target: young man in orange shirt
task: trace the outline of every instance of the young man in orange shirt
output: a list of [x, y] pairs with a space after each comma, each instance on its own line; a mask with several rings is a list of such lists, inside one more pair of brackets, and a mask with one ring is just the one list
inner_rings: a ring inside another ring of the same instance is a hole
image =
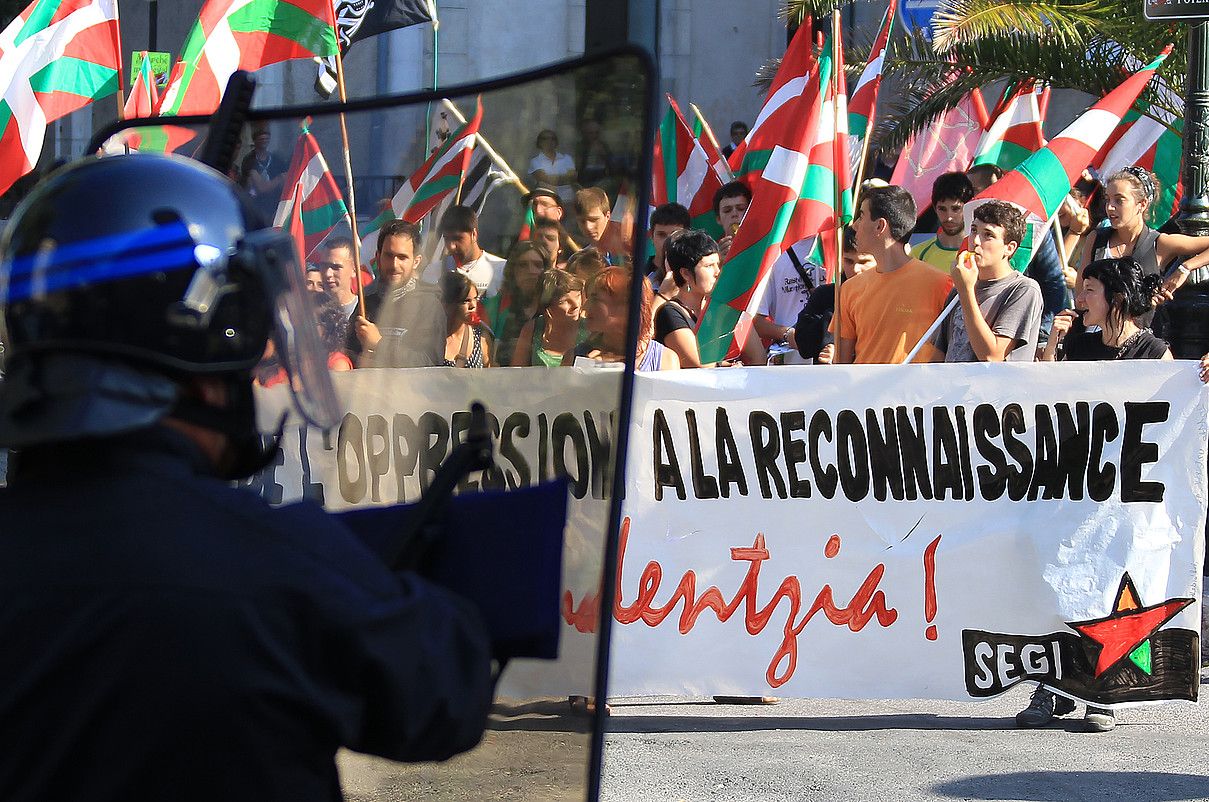
[[870, 254], [877, 263], [876, 269], [860, 273], [841, 285], [831, 331], [836, 335], [836, 363], [900, 364], [920, 340], [943, 309], [952, 287], [951, 277], [908, 255], [906, 245], [915, 224], [916, 210], [911, 194], [898, 185], [868, 189], [863, 195], [854, 225], [858, 252]]

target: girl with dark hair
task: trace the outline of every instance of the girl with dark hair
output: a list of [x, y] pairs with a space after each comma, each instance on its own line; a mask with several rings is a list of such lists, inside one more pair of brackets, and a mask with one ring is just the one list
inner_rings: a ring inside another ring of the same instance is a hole
[[528, 320], [540, 311], [541, 280], [544, 274], [553, 267], [553, 259], [544, 244], [534, 241], [524, 240], [516, 243], [509, 252], [504, 268], [501, 291], [482, 303], [495, 339], [496, 364], [509, 364], [519, 335]]
[[509, 363], [514, 367], [535, 366], [555, 367], [562, 365], [564, 356], [583, 340], [586, 333], [581, 325], [584, 283], [580, 278], [566, 271], [554, 269], [543, 274], [540, 282], [539, 311], [521, 330]]
[[451, 367], [482, 368], [491, 366], [491, 336], [482, 324], [473, 322], [478, 305], [479, 293], [475, 284], [465, 275], [456, 271], [448, 271], [442, 274], [439, 286], [446, 313], [447, 333], [443, 365]]
[[[1121, 359], [1173, 359], [1168, 345], [1146, 328], [1138, 325], [1138, 320], [1153, 311], [1161, 280], [1157, 274], [1146, 274], [1142, 265], [1132, 258], [1095, 260], [1085, 268], [1076, 297], [1076, 307], [1081, 310], [1083, 326], [1099, 326], [1099, 331], [1071, 332], [1078, 313], [1074, 310], [1066, 310], [1055, 317], [1050, 337], [1042, 356], [1043, 362], [1058, 359], [1077, 361]], [[1063, 347], [1062, 356], [1056, 355], [1059, 342]]]

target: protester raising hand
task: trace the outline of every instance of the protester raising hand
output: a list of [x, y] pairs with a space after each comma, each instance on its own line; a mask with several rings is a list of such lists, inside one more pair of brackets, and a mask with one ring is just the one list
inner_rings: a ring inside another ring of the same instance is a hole
[[1068, 333], [1074, 327], [1079, 316], [1078, 311], [1071, 309], [1066, 309], [1054, 316], [1049, 337], [1041, 356], [1040, 361], [1057, 361], [1057, 348]]

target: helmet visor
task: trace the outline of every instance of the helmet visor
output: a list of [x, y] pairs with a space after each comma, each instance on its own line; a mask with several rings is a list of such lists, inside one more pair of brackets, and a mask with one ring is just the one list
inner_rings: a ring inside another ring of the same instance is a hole
[[272, 300], [274, 323], [272, 342], [276, 357], [285, 373], [298, 411], [307, 422], [321, 429], [330, 429], [340, 422], [342, 414], [328, 369], [328, 350], [321, 335], [321, 322], [316, 312], [315, 294], [306, 290], [303, 268], [299, 262], [293, 237], [289, 233], [273, 230], [261, 230], [248, 235], [242, 249], [252, 255]]

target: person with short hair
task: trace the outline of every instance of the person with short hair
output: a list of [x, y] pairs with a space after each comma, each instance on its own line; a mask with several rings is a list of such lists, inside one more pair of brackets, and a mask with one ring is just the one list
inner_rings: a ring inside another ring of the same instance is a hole
[[737, 120], [731, 123], [729, 131], [730, 142], [721, 148], [721, 153], [724, 157], [729, 159], [731, 155], [739, 144], [741, 144], [749, 132], [749, 127], [747, 123], [741, 120]]
[[323, 276], [323, 269], [318, 263], [308, 263], [306, 267], [305, 280], [305, 287], [309, 292], [320, 293], [326, 293]]
[[570, 254], [577, 249], [566, 230], [558, 220], [547, 218], [537, 218], [534, 223], [531, 234], [530, 240], [542, 244], [552, 255], [555, 267], [565, 268], [567, 260]]
[[323, 245], [326, 258], [319, 263], [323, 273], [324, 287], [350, 313], [355, 308], [357, 296], [354, 288], [358, 273], [354, 258], [353, 242], [348, 236], [338, 236], [327, 239]]
[[960, 302], [951, 312], [930, 341], [938, 361], [952, 362], [1034, 361], [1038, 341], [1043, 303], [1040, 288], [1034, 280], [1016, 271], [1008, 262], [1025, 235], [1026, 227], [1024, 216], [1017, 208], [1003, 201], [989, 201], [975, 208], [970, 235], [971, 254], [967, 259], [955, 258], [950, 273]]
[[715, 217], [724, 235], [718, 241], [721, 259], [724, 261], [728, 258], [730, 247], [751, 202], [752, 196], [751, 190], [742, 181], [732, 181], [717, 189], [713, 199], [713, 209]]
[[663, 246], [669, 235], [678, 230], [689, 229], [692, 223], [688, 209], [681, 204], [673, 202], [656, 207], [651, 214], [649, 225], [650, 237], [654, 251], [653, 257], [648, 261], [645, 272], [653, 290], [661, 292], [665, 289], [663, 285], [667, 276], [667, 271], [664, 263]]
[[357, 347], [352, 351], [359, 367], [401, 367], [434, 366], [441, 363], [446, 330], [444, 311], [434, 288], [419, 281], [419, 271], [423, 258], [419, 252], [420, 234], [416, 225], [400, 220], [386, 222], [379, 231], [376, 254], [379, 273], [377, 281], [365, 291], [365, 313], [351, 321]]
[[857, 250], [871, 255], [877, 264], [875, 269], [858, 274], [842, 285], [832, 331], [836, 333], [836, 363], [900, 364], [915, 347], [945, 306], [952, 284], [951, 278], [908, 254], [906, 244], [915, 224], [916, 210], [912, 195], [902, 187], [893, 185], [865, 190], [853, 226], [856, 232]]
[[963, 215], [964, 205], [974, 197], [974, 188], [966, 174], [961, 172], [950, 172], [941, 175], [934, 181], [932, 189], [932, 208], [937, 216], [938, 228], [936, 235], [911, 247], [912, 256], [947, 274], [953, 266], [966, 233]]
[[441, 219], [438, 230], [444, 241], [447, 256], [444, 260], [432, 262], [424, 271], [421, 281], [434, 285], [438, 283], [443, 272], [455, 271], [463, 273], [478, 287], [481, 298], [493, 297], [499, 290], [503, 277], [504, 259], [488, 252], [481, 247], [478, 236], [478, 215], [469, 206], [455, 205], [449, 208]]
[[966, 171], [966, 175], [970, 182], [975, 196], [984, 191], [1004, 176], [1004, 171], [996, 165], [987, 163], [972, 166]]
[[611, 174], [614, 159], [612, 151], [601, 135], [602, 126], [599, 120], [589, 117], [582, 121], [580, 127], [580, 136], [577, 148], [575, 161], [578, 181], [586, 185], [594, 185], [608, 178]]
[[679, 290], [676, 296], [659, 307], [654, 316], [654, 338], [676, 354], [682, 368], [729, 366], [736, 363], [727, 360], [705, 364], [701, 362], [696, 336], [700, 315], [717, 282], [721, 270], [717, 243], [706, 233], [696, 230], [678, 231], [668, 238], [664, 247], [665, 258], [671, 276]]
[[586, 283], [591, 281], [593, 277], [600, 273], [608, 266], [603, 255], [595, 247], [583, 248], [570, 256], [566, 264], [566, 270], [580, 278]]
[[561, 222], [565, 212], [562, 199], [555, 190], [547, 187], [540, 186], [533, 189], [524, 196], [523, 203], [526, 209], [531, 209], [535, 221], [544, 219]]
[[[804, 362], [814, 362], [820, 364], [830, 364], [834, 359], [834, 340], [828, 330], [834, 313], [836, 286], [833, 282], [824, 282], [813, 291], [795, 320], [793, 338], [800, 356]], [[847, 282], [857, 274], [875, 268], [876, 264], [870, 255], [861, 253], [856, 249], [855, 230], [848, 225], [844, 231], [842, 263], [843, 281]]]
[[272, 220], [281, 197], [290, 162], [289, 158], [270, 150], [271, 130], [268, 122], [259, 122], [254, 127], [252, 133], [253, 145], [240, 164], [239, 172], [240, 182], [252, 198], [255, 205], [268, 219]]
[[580, 229], [587, 239], [589, 246], [596, 247], [602, 251], [607, 263], [612, 264], [609, 254], [602, 249], [601, 243], [605, 236], [611, 216], [611, 210], [607, 193], [596, 187], [590, 187], [576, 191], [574, 205], [576, 219]]

